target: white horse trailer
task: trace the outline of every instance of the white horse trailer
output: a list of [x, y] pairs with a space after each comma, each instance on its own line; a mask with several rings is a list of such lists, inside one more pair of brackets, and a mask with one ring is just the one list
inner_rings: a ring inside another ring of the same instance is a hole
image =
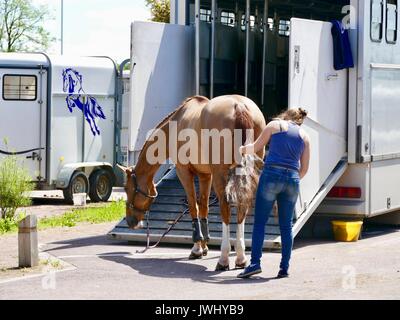
[[[171, 5], [171, 25], [137, 22], [132, 24], [132, 60], [134, 67], [131, 82], [131, 108], [136, 111], [130, 122], [131, 133], [129, 150], [134, 160], [144, 142], [145, 133], [181, 102], [185, 96], [200, 94], [210, 97], [235, 93], [248, 96], [258, 103], [268, 120], [285, 108], [305, 107], [310, 113], [304, 126], [311, 139], [312, 153], [309, 173], [301, 183], [301, 189], [294, 222], [294, 233], [297, 234], [312, 215], [364, 219], [400, 210], [400, 128], [395, 120], [400, 113], [400, 42], [397, 35], [399, 13], [397, 0], [319, 0], [308, 2], [297, 0], [238, 0], [234, 1], [216, 0], [172, 0]], [[352, 52], [355, 63], [354, 69], [334, 70], [333, 38], [331, 33], [332, 20], [342, 20], [348, 26]], [[122, 221], [110, 234], [113, 238], [143, 239], [145, 232], [127, 230]], [[156, 204], [154, 236], [167, 227], [170, 216], [162, 227], [159, 222], [162, 218], [162, 203]], [[267, 235], [265, 245], [276, 247], [281, 241], [272, 217], [269, 223], [275, 227]], [[170, 242], [191, 241], [190, 224], [189, 229], [168, 237]], [[166, 184], [176, 189], [179, 182], [173, 174], [168, 177]], [[220, 235], [215, 228], [214, 239]], [[245, 235], [249, 242], [251, 230]]]
[[113, 168], [117, 158], [116, 129], [117, 89], [118, 72], [113, 61], [105, 57], [85, 57], [49, 56], [42, 54], [30, 54], [2, 53], [0, 59], [0, 158], [13, 154], [18, 156], [28, 170], [39, 189], [62, 189], [67, 201], [71, 202], [74, 193], [88, 193], [92, 201], [107, 201], [117, 178]]

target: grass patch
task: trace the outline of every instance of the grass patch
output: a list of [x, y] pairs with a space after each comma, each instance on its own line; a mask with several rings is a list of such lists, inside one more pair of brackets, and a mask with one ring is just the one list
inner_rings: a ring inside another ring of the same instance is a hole
[[119, 202], [114, 202], [103, 207], [88, 208], [80, 209], [74, 209], [60, 216], [58, 216], [40, 219], [38, 224], [39, 230], [58, 227], [75, 227], [78, 223], [87, 222], [93, 224], [97, 224], [116, 221], [122, 218], [125, 208], [125, 202], [121, 201], [117, 201]]
[[[80, 223], [87, 223], [96, 224], [117, 221], [123, 217], [125, 210], [125, 201], [119, 201], [117, 202], [113, 202], [102, 207], [96, 207], [77, 209], [73, 209], [59, 216], [43, 218], [38, 221], [38, 229], [41, 230], [59, 227], [73, 227]], [[18, 232], [18, 220], [12, 219], [0, 219], [0, 235], [8, 233]]]
[[45, 259], [46, 260], [41, 260], [40, 263], [41, 265], [46, 266], [50, 266], [56, 269], [59, 269], [61, 266], [61, 264], [59, 260]]

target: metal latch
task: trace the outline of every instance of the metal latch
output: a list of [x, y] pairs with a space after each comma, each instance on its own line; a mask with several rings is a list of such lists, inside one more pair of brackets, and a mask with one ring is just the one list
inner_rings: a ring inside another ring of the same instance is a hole
[[295, 71], [298, 75], [300, 72], [300, 46], [295, 46], [294, 49], [294, 63]]
[[31, 156], [27, 156], [26, 158], [28, 159], [32, 159], [34, 161], [36, 160], [41, 161], [42, 159], [39, 153], [33, 152]]
[[337, 73], [333, 73], [335, 74], [327, 74], [326, 76], [326, 80], [330, 81], [331, 80], [337, 80], [339, 78], [339, 74]]

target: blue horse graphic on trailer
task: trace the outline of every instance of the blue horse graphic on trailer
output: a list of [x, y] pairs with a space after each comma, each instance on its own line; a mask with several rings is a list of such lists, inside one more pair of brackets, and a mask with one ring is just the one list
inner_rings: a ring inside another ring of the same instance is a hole
[[89, 124], [92, 132], [94, 136], [100, 135], [100, 131], [95, 121], [97, 117], [98, 118], [105, 120], [106, 118], [102, 109], [95, 98], [91, 96], [86, 94], [82, 86], [83, 82], [83, 78], [81, 74], [75, 70], [71, 68], [63, 69], [63, 91], [69, 94], [66, 99], [68, 108], [71, 113], [73, 112], [73, 108], [76, 107], [82, 111], [84, 116], [86, 120]]

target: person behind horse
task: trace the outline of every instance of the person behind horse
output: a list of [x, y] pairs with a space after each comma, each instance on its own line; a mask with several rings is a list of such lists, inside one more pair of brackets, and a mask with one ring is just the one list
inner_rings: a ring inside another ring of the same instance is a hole
[[269, 151], [263, 171], [260, 177], [256, 197], [255, 214], [252, 238], [251, 263], [243, 272], [238, 275], [239, 278], [246, 278], [262, 272], [260, 263], [265, 232], [265, 226], [271, 214], [275, 201], [277, 201], [282, 245], [282, 256], [278, 278], [287, 277], [293, 244], [292, 223], [295, 207], [299, 194], [299, 181], [308, 173], [310, 154], [310, 144], [308, 134], [300, 128], [308, 113], [300, 108], [286, 111], [268, 125], [255, 143], [240, 147], [241, 154], [252, 154], [261, 150], [270, 143]]

